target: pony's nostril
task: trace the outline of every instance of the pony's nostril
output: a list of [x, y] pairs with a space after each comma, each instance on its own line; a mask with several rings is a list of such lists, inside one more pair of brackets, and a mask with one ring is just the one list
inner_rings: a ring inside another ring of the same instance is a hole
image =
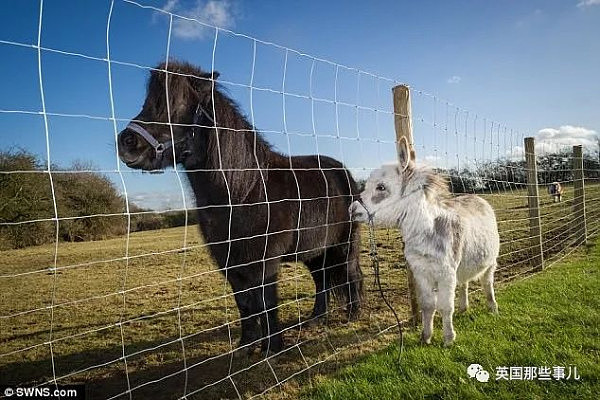
[[124, 131], [122, 140], [124, 145], [126, 145], [128, 147], [133, 147], [137, 145], [137, 140], [134, 134], [130, 132], [125, 132]]

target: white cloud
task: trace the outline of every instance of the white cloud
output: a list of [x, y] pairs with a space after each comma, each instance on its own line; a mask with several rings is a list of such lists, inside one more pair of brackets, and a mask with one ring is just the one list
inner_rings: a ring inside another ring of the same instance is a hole
[[[593, 152], [598, 150], [600, 135], [595, 130], [569, 125], [565, 125], [558, 128], [546, 128], [539, 130], [535, 137], [535, 149], [537, 155], [556, 152], [570, 148], [575, 145], [582, 145], [585, 152]], [[514, 158], [523, 158], [524, 150], [522, 146], [515, 146], [512, 150], [507, 151], [507, 156]]]
[[[129, 193], [129, 201], [142, 208], [160, 211], [183, 208], [183, 202], [180, 192], [171, 192], [158, 190], [156, 191], [150, 191]], [[195, 205], [187, 205], [189, 207]]]
[[581, 0], [577, 5], [577, 7], [582, 8], [595, 5], [600, 5], [600, 0]]
[[173, 18], [172, 34], [177, 37], [183, 39], [203, 39], [213, 35], [214, 30], [208, 26], [198, 23], [197, 20], [209, 25], [227, 29], [235, 26], [235, 17], [232, 3], [228, 0], [195, 0], [191, 7], [185, 7], [180, 0], [169, 0], [163, 8], [166, 11], [178, 15], [190, 18], [194, 18], [197, 22], [175, 17]]
[[454, 75], [453, 76], [447, 79], [447, 83], [452, 84], [457, 84], [461, 82], [462, 78], [460, 76]]

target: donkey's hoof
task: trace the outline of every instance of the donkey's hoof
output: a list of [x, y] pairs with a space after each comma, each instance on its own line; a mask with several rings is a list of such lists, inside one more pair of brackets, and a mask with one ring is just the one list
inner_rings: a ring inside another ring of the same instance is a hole
[[430, 345], [431, 343], [431, 335], [427, 336], [426, 336], [423, 334], [421, 334], [420, 338], [420, 342], [425, 345]]
[[444, 335], [444, 347], [451, 347], [454, 343], [455, 338], [456, 336], [454, 332], [450, 335]]

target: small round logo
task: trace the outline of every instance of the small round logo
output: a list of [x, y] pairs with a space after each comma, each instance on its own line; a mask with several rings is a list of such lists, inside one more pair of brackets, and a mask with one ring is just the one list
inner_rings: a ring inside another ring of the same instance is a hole
[[12, 388], [8, 387], [9, 388], [5, 388], [4, 393], [4, 394], [6, 397], [10, 397], [14, 394], [14, 390]]
[[483, 370], [482, 370], [478, 372], [477, 373], [475, 376], [478, 382], [488, 382], [489, 380], [489, 374], [487, 371]]
[[468, 374], [470, 378], [476, 378], [477, 381], [482, 382], [488, 382], [489, 380], [489, 373], [483, 369], [483, 367], [479, 364], [472, 364], [467, 367], [467, 374]]
[[472, 364], [468, 366], [467, 370], [467, 374], [468, 374], [470, 378], [474, 378], [479, 371], [483, 371], [483, 367], [479, 364]]

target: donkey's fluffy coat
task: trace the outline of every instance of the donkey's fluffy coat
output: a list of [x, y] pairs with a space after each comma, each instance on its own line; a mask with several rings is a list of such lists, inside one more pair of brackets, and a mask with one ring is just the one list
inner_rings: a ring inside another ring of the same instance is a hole
[[494, 210], [485, 200], [470, 194], [453, 197], [449, 191], [447, 182], [428, 167], [416, 165], [411, 159], [411, 155], [406, 142], [402, 141], [400, 145], [400, 165], [387, 165], [373, 172], [366, 183], [364, 191], [360, 195], [361, 201], [356, 201], [349, 207], [354, 220], [366, 222], [371, 218], [377, 226], [400, 227], [405, 244], [404, 253], [414, 276], [423, 319], [422, 341], [430, 344], [433, 327], [433, 317], [436, 309], [442, 314], [445, 345], [451, 345], [455, 338], [452, 320], [456, 287], [459, 283], [459, 309], [464, 312], [468, 307], [468, 282], [479, 277], [490, 309], [495, 314], [497, 310], [493, 287], [494, 273], [499, 250], [499, 238]]

